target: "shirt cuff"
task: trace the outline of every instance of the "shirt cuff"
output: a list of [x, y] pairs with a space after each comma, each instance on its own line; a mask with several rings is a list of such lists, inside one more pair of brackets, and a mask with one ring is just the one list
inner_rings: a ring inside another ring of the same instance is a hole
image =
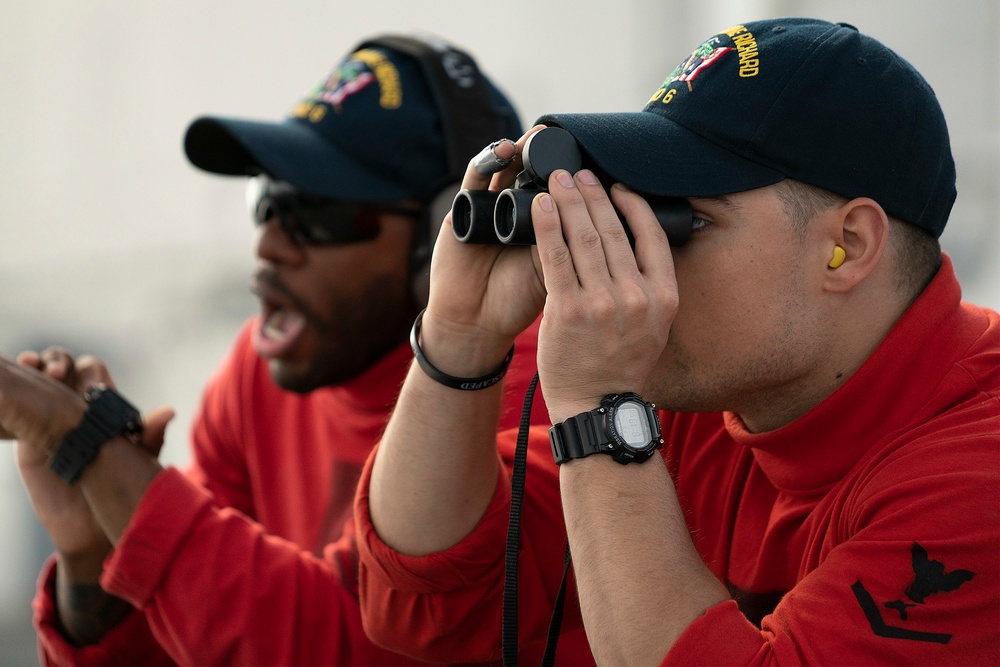
[[740, 611], [735, 600], [728, 600], [712, 606], [690, 624], [679, 637], [661, 663], [661, 667], [707, 665], [746, 665], [759, 663], [758, 657], [767, 647], [761, 633]]
[[46, 563], [39, 577], [36, 595], [33, 601], [33, 620], [39, 642], [39, 665], [87, 665], [132, 664], [173, 664], [153, 638], [145, 617], [141, 612], [133, 609], [127, 616], [104, 635], [99, 643], [82, 646], [73, 645], [64, 637], [56, 603], [56, 576], [57, 558], [53, 555]]
[[138, 608], [144, 608], [159, 589], [177, 550], [200, 515], [211, 510], [212, 500], [208, 493], [194, 485], [177, 468], [167, 468], [155, 477], [144, 495], [116, 547], [106, 560], [101, 580], [102, 587], [109, 592], [125, 599]]
[[497, 568], [503, 568], [503, 547], [507, 530], [511, 494], [509, 481], [502, 459], [493, 496], [481, 520], [469, 535], [447, 550], [417, 557], [403, 555], [385, 544], [376, 533], [371, 520], [369, 506], [369, 487], [374, 451], [363, 470], [358, 489], [355, 508], [358, 547], [363, 569], [367, 569], [367, 574], [388, 588], [399, 592], [413, 594], [438, 593], [466, 587], [491, 575], [495, 578]]

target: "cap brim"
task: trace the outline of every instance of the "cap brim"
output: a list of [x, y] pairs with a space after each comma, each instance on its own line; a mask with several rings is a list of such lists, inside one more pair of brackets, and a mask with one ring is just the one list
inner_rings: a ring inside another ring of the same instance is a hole
[[363, 201], [392, 201], [406, 198], [411, 194], [386, 180], [321, 137], [303, 124], [290, 120], [278, 123], [211, 117], [201, 117], [192, 122], [185, 133], [184, 144], [185, 153], [193, 165], [206, 171], [227, 175], [249, 175], [264, 172], [277, 179], [286, 181], [302, 191], [337, 199]]
[[561, 127], [574, 136], [583, 150], [607, 175], [637, 191], [652, 195], [677, 197], [721, 195], [754, 189], [777, 183], [785, 178], [784, 174], [723, 149], [671, 120], [652, 112], [625, 112], [621, 113], [553, 114], [542, 116], [537, 123]]

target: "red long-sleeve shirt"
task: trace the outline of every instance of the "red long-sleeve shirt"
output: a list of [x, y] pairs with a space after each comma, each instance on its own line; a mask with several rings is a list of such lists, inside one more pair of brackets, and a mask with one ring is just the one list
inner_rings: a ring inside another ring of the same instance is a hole
[[[750, 434], [735, 414], [661, 414], [666, 458], [697, 549], [712, 572], [730, 588], [733, 599], [712, 607], [686, 629], [663, 660], [662, 665], [869, 664], [1000, 664], [1000, 318], [997, 313], [960, 302], [960, 289], [947, 256], [937, 276], [867, 361], [845, 384], [804, 417], [770, 433]], [[413, 656], [445, 661], [470, 661], [493, 654], [500, 641], [499, 611], [504, 539], [511, 490], [504, 470], [492, 502], [477, 529], [448, 551], [421, 558], [403, 557], [378, 540], [366, 508], [370, 466], [362, 477], [356, 511], [361, 562], [362, 610], [372, 637]], [[536, 427], [526, 478], [520, 572], [520, 638], [531, 643], [544, 638], [561, 572], [566, 535], [560, 507], [557, 468], [545, 453], [546, 431]], [[571, 632], [582, 623], [577, 599], [570, 593], [562, 627]], [[513, 432], [498, 436], [499, 455], [509, 466], [515, 446]], [[398, 621], [415, 608], [423, 610], [414, 623]], [[637, 621], [636, 633], [657, 631]]]
[[[296, 664], [406, 664], [412, 661], [371, 644], [362, 630], [356, 590], [356, 554], [350, 512], [361, 467], [384, 426], [412, 357], [408, 345], [400, 346], [359, 377], [343, 385], [299, 395], [276, 388], [250, 341], [251, 322], [242, 329], [229, 355], [207, 386], [193, 432], [193, 461], [186, 475], [170, 467], [154, 479], [116, 548], [106, 562], [102, 585], [138, 608], [94, 646], [73, 647], [60, 634], [54, 595], [54, 561], [43, 572], [34, 608], [43, 664]], [[517, 350], [505, 381], [504, 424], [514, 426], [519, 422], [524, 393], [534, 372], [537, 324], [516, 341]], [[542, 424], [549, 419], [539, 392], [531, 417]]]

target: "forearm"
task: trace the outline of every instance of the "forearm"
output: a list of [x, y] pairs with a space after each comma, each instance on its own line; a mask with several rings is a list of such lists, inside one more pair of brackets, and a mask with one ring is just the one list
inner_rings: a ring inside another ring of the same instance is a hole
[[[77, 647], [96, 643], [111, 628], [121, 621], [131, 608], [127, 603], [106, 593], [99, 585], [104, 560], [112, 549], [110, 541], [94, 526], [91, 533], [87, 525], [93, 523], [87, 507], [85, 517], [64, 517], [42, 512], [57, 550], [52, 596], [55, 614], [52, 618], [52, 623], [66, 640]], [[45, 497], [37, 488], [29, 486], [29, 493], [40, 508], [57, 503], [67, 508], [75, 501], [67, 486], [66, 492], [54, 498]], [[22, 471], [27, 481], [34, 481], [33, 471]]]
[[[99, 584], [105, 558], [125, 528], [150, 479], [159, 468], [151, 454], [120, 437], [107, 441], [74, 484], [68, 484], [49, 470], [51, 460], [67, 436], [84, 418], [89, 406], [79, 391], [94, 382], [110, 383], [110, 378], [95, 365], [81, 365], [74, 370], [73, 360], [57, 349], [39, 355], [24, 353], [17, 364], [0, 356], [0, 428], [4, 436], [17, 436], [16, 455], [21, 476], [37, 515], [57, 548], [58, 558], [51, 596], [55, 598], [48, 606], [48, 624], [66, 640], [78, 646], [96, 643], [129, 612], [129, 604], [106, 593]], [[155, 428], [161, 434], [166, 421], [160, 419]]]
[[83, 473], [78, 483], [99, 525], [112, 543], [116, 544], [128, 525], [149, 485], [162, 468], [153, 455], [120, 436], [108, 441], [102, 448], [97, 458]]
[[[77, 645], [85, 645], [95, 643], [128, 614], [132, 607], [124, 600], [106, 592], [99, 583], [103, 568], [103, 561], [112, 548], [110, 540], [86, 553], [59, 553], [56, 580], [56, 601], [60, 622], [67, 638]], [[86, 469], [78, 482], [97, 521], [111, 541], [117, 542], [130, 520], [149, 483], [160, 468], [150, 454], [121, 438], [115, 438], [104, 445], [97, 459]]]
[[669, 475], [660, 456], [640, 465], [620, 465], [607, 456], [593, 456], [561, 465], [560, 480], [564, 510], [584, 622], [594, 656], [599, 664], [658, 664], [686, 627], [709, 607], [728, 598], [728, 592], [703, 563], [692, 542]]
[[[464, 391], [443, 386], [429, 377], [414, 362], [409, 372], [373, 464], [369, 502], [373, 526], [386, 544], [406, 555], [424, 555], [451, 547], [469, 533], [480, 519], [494, 492], [499, 466], [495, 446], [496, 431], [502, 397], [502, 383], [482, 390]], [[479, 337], [447, 342], [447, 335], [434, 329], [433, 323], [427, 322], [421, 342], [428, 359], [444, 372], [461, 377], [476, 377], [496, 367], [509, 348], [509, 341], [486, 341]]]
[[56, 600], [61, 628], [66, 639], [79, 646], [96, 643], [112, 628], [120, 622], [133, 609], [127, 602], [106, 592], [99, 584], [101, 569], [99, 561], [95, 569], [74, 559], [60, 555], [56, 573]]

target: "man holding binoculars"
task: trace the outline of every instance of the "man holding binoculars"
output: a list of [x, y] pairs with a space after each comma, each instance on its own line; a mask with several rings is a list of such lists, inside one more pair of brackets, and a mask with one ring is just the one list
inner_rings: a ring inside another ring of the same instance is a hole
[[[526, 642], [546, 638], [567, 544], [573, 560], [562, 631], [584, 626], [598, 664], [992, 664], [997, 657], [1000, 620], [1000, 486], [996, 446], [1000, 423], [1000, 316], [964, 302], [950, 261], [937, 244], [957, 194], [945, 117], [927, 83], [903, 58], [851, 26], [807, 19], [774, 19], [735, 26], [710, 38], [671, 72], [641, 113], [546, 115], [539, 122], [567, 130], [609, 182], [602, 184], [594, 168], [554, 169], [529, 207], [536, 247], [460, 242], [446, 228], [435, 249], [429, 302], [410, 339], [422, 363], [411, 367], [389, 426], [361, 479], [357, 508], [363, 616], [375, 642], [437, 661], [470, 662], [494, 658], [501, 642], [500, 607], [508, 508], [523, 509], [519, 620], [504, 616]], [[509, 364], [512, 339], [542, 312], [537, 368], [554, 427], [529, 431], [530, 442], [550, 442], [554, 460], [528, 453], [523, 504], [507, 485], [516, 434], [496, 434], [499, 388], [462, 387], [462, 379], [488, 377]], [[501, 171], [490, 178], [470, 166], [463, 186], [468, 192], [509, 189], [524, 166], [529, 136], [493, 147]], [[691, 205], [691, 239], [673, 249], [648, 202], [649, 196], [685, 198]]]

